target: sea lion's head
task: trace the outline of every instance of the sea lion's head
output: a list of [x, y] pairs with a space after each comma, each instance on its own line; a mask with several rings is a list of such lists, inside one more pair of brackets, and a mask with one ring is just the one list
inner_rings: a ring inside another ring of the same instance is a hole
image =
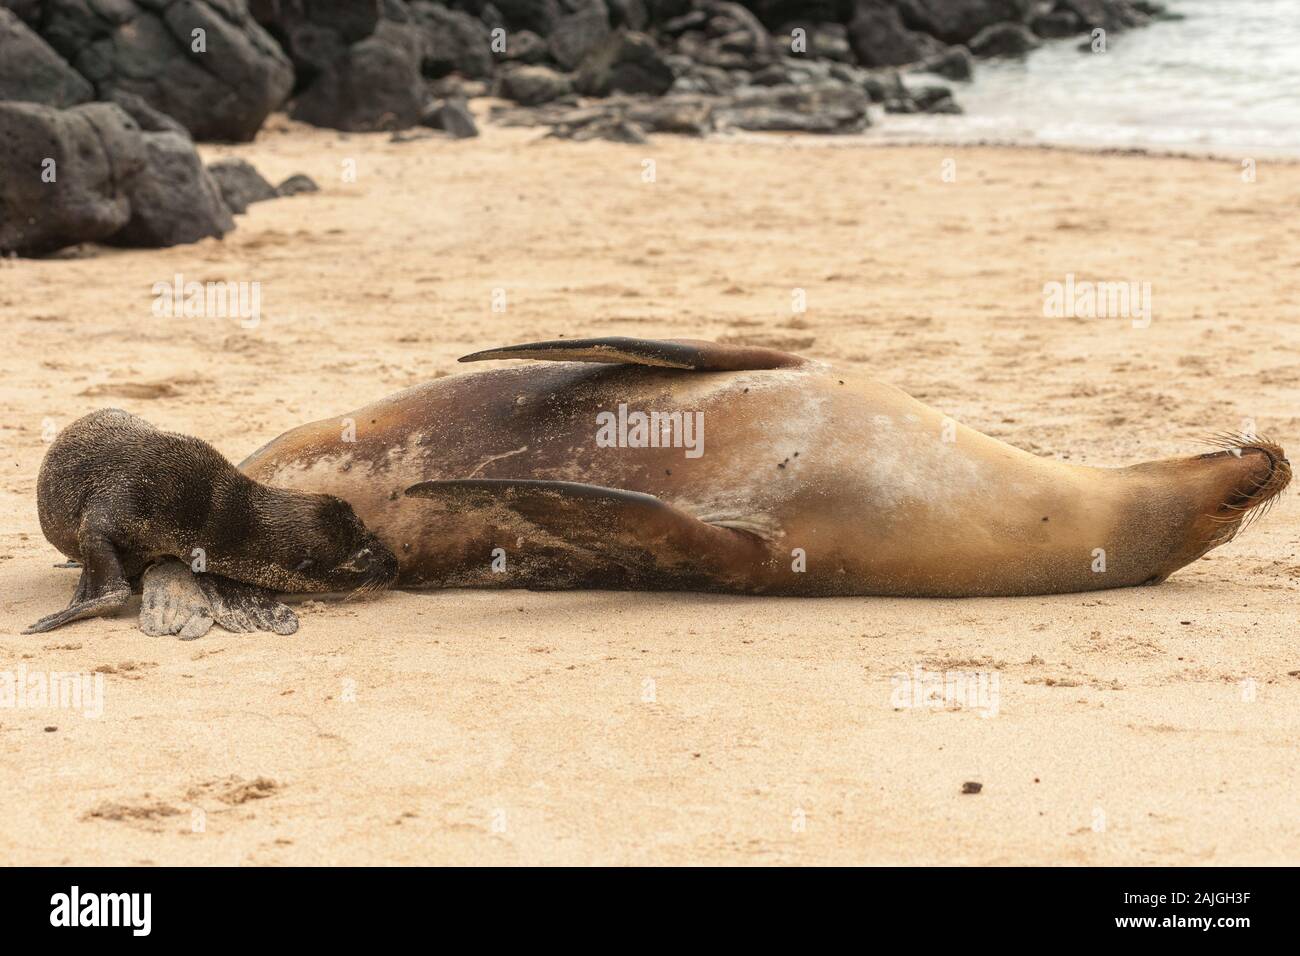
[[[392, 552], [358, 517], [347, 502], [333, 495], [276, 490], [271, 500], [259, 507], [258, 542], [241, 557], [254, 565], [252, 575], [260, 585], [284, 592], [371, 592], [390, 586], [398, 576], [398, 561]], [[240, 579], [249, 579], [246, 572]]]

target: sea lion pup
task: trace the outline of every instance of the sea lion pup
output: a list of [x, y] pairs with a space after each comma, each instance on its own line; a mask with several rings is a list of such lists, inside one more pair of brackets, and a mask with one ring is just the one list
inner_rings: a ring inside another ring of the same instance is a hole
[[1253, 437], [1230, 438], [1209, 454], [1109, 470], [1041, 458], [969, 429], [901, 392], [864, 375], [777, 351], [705, 342], [604, 338], [542, 342], [476, 353], [461, 361], [535, 359], [539, 362], [435, 380], [345, 415], [296, 428], [260, 449], [239, 467], [256, 481], [344, 498], [399, 558], [399, 586], [678, 589], [797, 595], [1030, 595], [1156, 583], [1234, 535], [1248, 516], [1278, 495], [1290, 480], [1291, 468], [1279, 446]]
[[[398, 568], [393, 554], [361, 522], [347, 503], [326, 493], [283, 490], [260, 484], [237, 471], [220, 453], [199, 439], [160, 431], [142, 419], [116, 408], [91, 413], [62, 430], [47, 452], [38, 475], [37, 495], [40, 524], [48, 541], [83, 568], [74, 597], [66, 609], [41, 619], [23, 633], [42, 633], [83, 618], [113, 613], [130, 598], [130, 581], [159, 559], [203, 560], [207, 574], [198, 575], [218, 623], [249, 623], [290, 634], [297, 627], [291, 611], [274, 601], [272, 591], [322, 592], [378, 589], [392, 582]], [[166, 617], [168, 577], [177, 571], [164, 567], [156, 587], [148, 588], [145, 602]], [[171, 608], [203, 618], [203, 607]], [[179, 621], [180, 627], [198, 630], [202, 622]], [[231, 580], [217, 586], [213, 574]]]

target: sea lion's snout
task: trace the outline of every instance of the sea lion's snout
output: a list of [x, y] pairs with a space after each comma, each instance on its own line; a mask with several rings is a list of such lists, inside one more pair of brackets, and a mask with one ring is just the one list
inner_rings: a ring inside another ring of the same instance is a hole
[[275, 561], [278, 568], [267, 571], [267, 577], [276, 579], [276, 588], [286, 591], [363, 593], [382, 590], [396, 582], [399, 570], [397, 558], [378, 536], [365, 525], [346, 501], [331, 495], [309, 495], [279, 490], [271, 521], [291, 525], [291, 530], [277, 534], [288, 546]]
[[355, 541], [346, 556], [331, 567], [324, 569], [323, 580], [331, 589], [364, 592], [378, 591], [390, 586], [396, 581], [398, 574], [398, 563], [394, 554], [356, 518], [357, 525], [361, 532], [359, 541]]
[[370, 588], [377, 589], [389, 586], [395, 581], [398, 573], [398, 563], [394, 554], [376, 538], [373, 541], [352, 554], [339, 570], [348, 574], [360, 575], [363, 579], [364, 584]]

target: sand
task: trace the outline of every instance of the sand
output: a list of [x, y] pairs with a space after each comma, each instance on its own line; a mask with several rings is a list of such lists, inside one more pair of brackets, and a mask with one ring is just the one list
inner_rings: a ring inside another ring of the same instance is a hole
[[[202, 148], [207, 157], [244, 156], [274, 180], [301, 170], [321, 182], [322, 193], [256, 205], [227, 239], [165, 250], [86, 249], [81, 257], [0, 262], [0, 314], [9, 344], [0, 354], [5, 520], [0, 546], [0, 670], [102, 676], [102, 716], [49, 706], [0, 709], [0, 861], [25, 864], [630, 863], [1223, 864], [1300, 862], [1300, 653], [1296, 646], [1300, 519], [1294, 485], [1264, 522], [1156, 588], [1001, 600], [765, 599], [685, 594], [480, 592], [390, 593], [373, 602], [302, 602], [297, 636], [211, 634], [193, 643], [144, 636], [134, 611], [35, 637], [21, 627], [67, 602], [75, 581], [38, 530], [34, 487], [46, 434], [100, 405], [123, 406], [162, 427], [205, 437], [235, 461], [284, 430], [460, 369], [454, 358], [475, 349], [561, 335], [688, 336], [771, 344], [868, 371], [980, 430], [1037, 453], [1103, 466], [1200, 451], [1199, 438], [1244, 422], [1294, 447], [1300, 435], [1300, 166], [1262, 164], [1249, 184], [1235, 161], [982, 148], [878, 148], [775, 137], [700, 142], [661, 136], [647, 146], [541, 141], [536, 131], [492, 129], [468, 143], [337, 134], [276, 120], [252, 145]], [[1066, 277], [1151, 282], [1154, 320], [1044, 318], [1043, 285]], [[261, 282], [262, 322], [154, 316], [152, 286], [179, 273], [187, 279]], [[915, 670], [997, 675], [997, 707], [897, 707], [896, 675]], [[793, 289], [806, 290], [807, 312], [791, 313]], [[493, 289], [506, 289], [506, 312], [492, 311]]]

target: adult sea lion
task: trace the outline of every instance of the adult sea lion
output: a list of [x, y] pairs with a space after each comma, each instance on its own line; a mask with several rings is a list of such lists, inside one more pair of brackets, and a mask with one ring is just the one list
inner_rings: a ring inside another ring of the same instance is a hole
[[196, 438], [160, 431], [138, 417], [113, 408], [90, 413], [62, 430], [47, 452], [38, 477], [37, 497], [41, 529], [52, 544], [82, 567], [79, 582], [70, 606], [35, 623], [25, 633], [45, 632], [82, 618], [112, 613], [130, 598], [131, 580], [162, 559], [202, 560], [210, 573], [196, 576], [206, 600], [196, 599], [184, 564], [158, 564], [147, 584], [141, 621], [147, 630], [190, 637], [205, 631], [213, 618], [232, 630], [262, 629], [288, 633], [297, 628], [293, 612], [273, 599], [273, 591], [376, 590], [396, 578], [397, 560], [344, 501], [327, 493], [268, 488], [236, 470], [219, 452]]
[[542, 362], [435, 380], [349, 413], [295, 428], [263, 447], [239, 466], [246, 475], [265, 485], [343, 498], [398, 558], [399, 586], [682, 589], [797, 595], [1026, 596], [1155, 583], [1234, 536], [1248, 515], [1277, 496], [1290, 480], [1291, 467], [1277, 444], [1251, 437], [1231, 437], [1215, 452], [1109, 470], [1040, 458], [967, 428], [896, 389], [859, 374], [773, 350], [703, 342], [600, 338], [533, 343], [476, 353], [460, 360], [538, 359]]

